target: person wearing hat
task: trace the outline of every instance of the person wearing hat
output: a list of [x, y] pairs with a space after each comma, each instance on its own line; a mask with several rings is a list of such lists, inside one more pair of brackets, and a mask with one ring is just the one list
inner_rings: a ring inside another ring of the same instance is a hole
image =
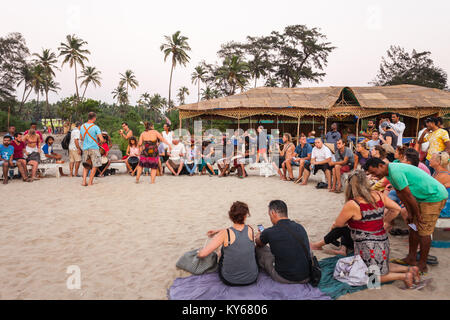
[[382, 144], [387, 144], [391, 146], [395, 149], [397, 148], [398, 138], [398, 137], [396, 133], [392, 128], [390, 123], [386, 121], [381, 124], [381, 128], [382, 128], [384, 132], [380, 137], [381, 142], [382, 140]]

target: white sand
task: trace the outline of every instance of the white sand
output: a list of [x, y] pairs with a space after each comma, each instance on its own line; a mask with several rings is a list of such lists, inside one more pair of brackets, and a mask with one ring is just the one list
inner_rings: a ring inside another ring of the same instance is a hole
[[[331, 194], [325, 190], [314, 190], [315, 180], [305, 187], [281, 181], [276, 177], [267, 178], [254, 176], [241, 180], [234, 177], [221, 178], [204, 176], [188, 177], [159, 176], [155, 185], [149, 185], [149, 177], [145, 177], [140, 185], [134, 184], [134, 179], [126, 175], [118, 175], [96, 180], [96, 185], [88, 188], [80, 186], [81, 178], [48, 178], [31, 183], [23, 183], [16, 179], [6, 186], [0, 185], [2, 200], [0, 212], [0, 299], [166, 299], [166, 291], [176, 277], [189, 275], [174, 266], [177, 260], [185, 251], [203, 246], [207, 230], [230, 226], [227, 213], [232, 201], [239, 200], [247, 202], [251, 210], [250, 225], [271, 225], [267, 213], [267, 203], [273, 199], [281, 199], [287, 201], [290, 217], [304, 225], [312, 241], [320, 240], [329, 229], [343, 203], [343, 195]], [[430, 269], [429, 277], [434, 279], [433, 284], [421, 291], [404, 291], [399, 289], [403, 284], [398, 281], [379, 290], [367, 290], [342, 297], [346, 299], [450, 299], [450, 281], [448, 274], [450, 257], [449, 250], [432, 248], [431, 254], [438, 256], [441, 265]], [[81, 290], [68, 290], [66, 286], [66, 270], [69, 265], [78, 265], [81, 269]], [[407, 250], [407, 237], [391, 237], [392, 257], [402, 258]], [[318, 253], [319, 258], [327, 257], [324, 253]]]

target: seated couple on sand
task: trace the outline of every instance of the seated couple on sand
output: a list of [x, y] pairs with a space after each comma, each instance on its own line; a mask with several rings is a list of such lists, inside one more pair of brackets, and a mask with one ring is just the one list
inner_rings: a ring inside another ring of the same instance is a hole
[[[307, 255], [310, 255], [308, 237], [304, 228], [299, 224], [289, 219], [286, 204], [280, 200], [274, 200], [269, 203], [268, 213], [273, 226], [255, 233], [252, 227], [246, 224], [246, 219], [250, 215], [248, 205], [238, 201], [233, 203], [229, 212], [229, 217], [233, 224], [231, 228], [208, 231], [207, 235], [213, 238], [205, 247], [198, 252], [198, 257], [203, 258], [220, 248], [219, 257], [219, 276], [223, 283], [230, 286], [243, 286], [255, 283], [258, 276], [258, 266], [269, 274], [273, 280], [281, 283], [292, 284], [307, 283], [309, 280], [310, 260]], [[306, 254], [305, 249], [309, 251]]]

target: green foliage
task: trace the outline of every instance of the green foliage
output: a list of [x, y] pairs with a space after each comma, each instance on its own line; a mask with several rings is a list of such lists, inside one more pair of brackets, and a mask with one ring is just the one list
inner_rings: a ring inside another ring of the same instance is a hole
[[[17, 132], [25, 131], [25, 130], [29, 129], [30, 125], [30, 122], [26, 121], [24, 121], [15, 116], [10, 116], [10, 125], [15, 126]], [[3, 131], [7, 131], [8, 125], [8, 113], [3, 111], [0, 111], [0, 130]]]

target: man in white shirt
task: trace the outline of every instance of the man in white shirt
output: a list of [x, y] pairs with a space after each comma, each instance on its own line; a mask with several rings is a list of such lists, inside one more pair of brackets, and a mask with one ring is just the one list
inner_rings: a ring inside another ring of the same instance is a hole
[[390, 125], [397, 135], [398, 136], [397, 145], [398, 146], [402, 146], [403, 144], [403, 133], [405, 129], [405, 124], [400, 121], [400, 114], [398, 113], [393, 113], [391, 116], [391, 125]]
[[178, 176], [181, 172], [183, 168], [184, 164], [183, 158], [185, 157], [186, 153], [186, 149], [183, 143], [179, 142], [179, 138], [175, 136], [173, 136], [171, 150], [169, 154], [169, 159], [166, 164], [167, 168], [174, 174], [172, 175]]
[[[75, 123], [75, 127], [71, 132], [71, 137], [69, 145], [69, 159], [70, 177], [74, 177], [73, 176], [77, 177], [78, 175], [79, 168], [81, 163], [81, 156], [82, 152], [81, 145], [81, 136], [80, 132], [81, 122], [77, 122]], [[75, 168], [75, 172], [73, 169]]]
[[[165, 140], [169, 142], [169, 144], [172, 144], [173, 135], [173, 131], [170, 131], [170, 123], [166, 122], [163, 127], [162, 135]], [[168, 150], [169, 146], [166, 144], [162, 142], [159, 144], [163, 146], [164, 152], [161, 154], [160, 152], [160, 156], [162, 156], [162, 162], [165, 163], [168, 159]]]
[[325, 174], [327, 179], [328, 185], [328, 189], [331, 189], [331, 170], [330, 163], [332, 160], [332, 154], [329, 148], [324, 145], [321, 138], [315, 138], [315, 146], [312, 151], [311, 156], [311, 163], [305, 163], [303, 181], [301, 185], [306, 185], [312, 169], [314, 172], [314, 176], [318, 170], [322, 170]]

